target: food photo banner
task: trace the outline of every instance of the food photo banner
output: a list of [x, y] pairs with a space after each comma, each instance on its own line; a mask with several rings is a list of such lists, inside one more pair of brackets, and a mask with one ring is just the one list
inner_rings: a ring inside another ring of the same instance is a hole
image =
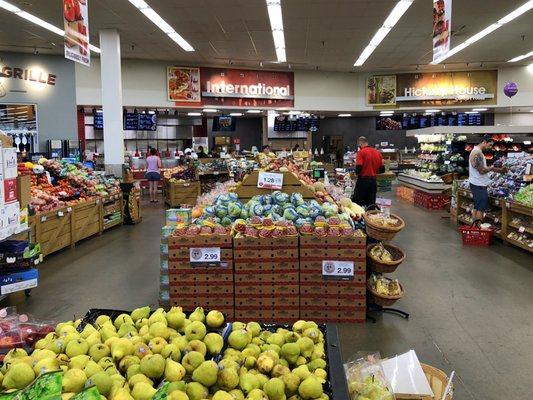
[[69, 59], [84, 65], [89, 66], [90, 64], [89, 33], [88, 0], [63, 0], [64, 26], [65, 35], [64, 38], [65, 58]]
[[212, 68], [208, 67], [196, 68], [170, 67], [167, 70], [168, 99], [179, 105], [191, 105], [212, 106], [245, 107], [294, 107], [294, 74], [290, 72], [264, 71], [222, 68]]
[[452, 72], [432, 73], [411, 73], [381, 76], [372, 76], [367, 79], [366, 95], [367, 105], [372, 106], [404, 105], [409, 107], [447, 105], [495, 105], [497, 100], [497, 70], [488, 70], [486, 71]]
[[450, 50], [451, 27], [452, 9], [452, 0], [433, 0], [433, 61], [437, 62], [446, 56]]

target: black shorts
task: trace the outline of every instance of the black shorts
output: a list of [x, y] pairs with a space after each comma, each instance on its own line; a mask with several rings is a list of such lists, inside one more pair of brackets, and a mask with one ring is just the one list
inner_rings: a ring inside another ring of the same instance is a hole
[[159, 173], [154, 171], [150, 171], [152, 172], [148, 172], [145, 174], [145, 178], [149, 181], [159, 181], [161, 178]]
[[470, 188], [473, 196], [474, 206], [475, 210], [480, 211], [489, 211], [489, 202], [488, 191], [486, 186], [479, 186], [470, 184]]

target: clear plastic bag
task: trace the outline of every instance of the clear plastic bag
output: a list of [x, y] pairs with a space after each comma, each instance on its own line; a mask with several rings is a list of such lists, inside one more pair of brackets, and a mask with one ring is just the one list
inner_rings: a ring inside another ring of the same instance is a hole
[[344, 366], [351, 400], [394, 400], [395, 398], [389, 383], [386, 378], [380, 363], [381, 359], [379, 353], [358, 353], [354, 360], [347, 362]]

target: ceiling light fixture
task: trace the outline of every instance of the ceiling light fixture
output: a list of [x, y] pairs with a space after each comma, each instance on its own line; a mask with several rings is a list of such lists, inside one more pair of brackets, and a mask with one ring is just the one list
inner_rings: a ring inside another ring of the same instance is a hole
[[234, 112], [236, 113], [231, 113], [229, 114], [230, 116], [239, 117], [243, 115], [242, 113]]
[[204, 108], [202, 111], [206, 113], [215, 113], [219, 111], [216, 109]]
[[533, 56], [533, 51], [530, 52], [526, 54], [522, 55], [521, 55], [507, 61], [512, 63], [517, 62], [530, 57]]
[[200, 116], [203, 114], [199, 112], [190, 112], [186, 115], [191, 116]]
[[289, 111], [284, 114], [291, 115], [298, 115], [302, 113], [301, 111]]
[[[22, 18], [58, 35], [64, 37], [65, 35], [65, 31], [39, 18], [34, 15], [22, 10], [16, 6], [9, 3], [3, 0], [0, 0], [0, 7], [8, 11], [13, 13]], [[92, 52], [99, 53], [101, 52], [99, 48], [89, 43], [89, 48]]]
[[254, 114], [258, 114], [262, 112], [261, 110], [257, 110], [251, 109], [253, 110], [247, 110], [247, 113]]
[[343, 114], [338, 114], [338, 117], [351, 117], [351, 114], [350, 113], [347, 113]]
[[274, 44], [276, 52], [277, 60], [280, 64], [286, 62], [286, 55], [285, 42], [283, 22], [281, 4], [281, 0], [266, 0], [266, 3], [271, 27]]
[[381, 42], [388, 34], [412, 4], [414, 0], [400, 0], [393, 9], [383, 24], [376, 33], [367, 46], [363, 51], [357, 60], [354, 64], [354, 67], [362, 66], [369, 57], [378, 46]]
[[472, 111], [475, 112], [481, 112], [488, 111], [488, 108], [473, 108]]
[[466, 111], [465, 114], [479, 114], [479, 112], [475, 111]]
[[[440, 58], [430, 63], [434, 65], [438, 64], [448, 58], [457, 53], [503, 26], [505, 24], [515, 19], [533, 8], [533, 0], [529, 0], [524, 4], [505, 16], [476, 34], [472, 36], [462, 43], [450, 50], [447, 54]], [[509, 62], [514, 62], [510, 60]]]
[[133, 5], [151, 21], [155, 25], [162, 31], [171, 39], [181, 47], [184, 51], [191, 52], [195, 51], [193, 47], [180, 35], [176, 31], [154, 10], [143, 0], [128, 0]]
[[437, 113], [441, 111], [442, 110], [436, 109], [429, 109], [424, 111], [427, 113]]

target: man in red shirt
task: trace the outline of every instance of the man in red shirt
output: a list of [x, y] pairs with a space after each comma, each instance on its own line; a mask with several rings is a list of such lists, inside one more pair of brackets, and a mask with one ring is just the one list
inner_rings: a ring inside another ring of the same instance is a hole
[[376, 175], [385, 171], [382, 157], [380, 152], [373, 148], [368, 146], [368, 140], [364, 137], [358, 137], [358, 144], [361, 149], [357, 152], [356, 165], [357, 180], [353, 200], [354, 202], [363, 207], [367, 207], [376, 203], [377, 186]]

